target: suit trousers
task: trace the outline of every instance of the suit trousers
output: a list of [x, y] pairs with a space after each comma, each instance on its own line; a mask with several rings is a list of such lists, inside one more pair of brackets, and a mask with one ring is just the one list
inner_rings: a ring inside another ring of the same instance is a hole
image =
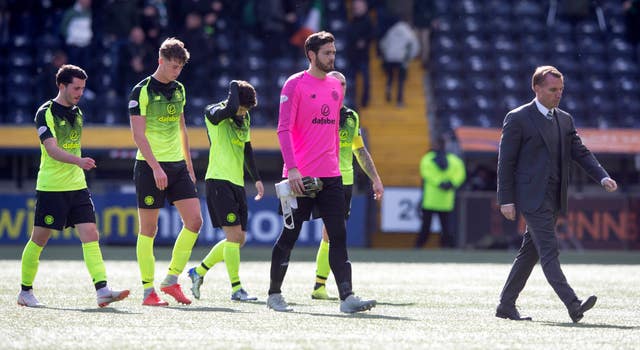
[[568, 307], [578, 298], [568, 283], [561, 268], [559, 260], [558, 242], [555, 231], [555, 226], [558, 214], [560, 189], [558, 184], [548, 184], [542, 205], [534, 211], [522, 213], [526, 223], [526, 231], [524, 235], [522, 245], [514, 261], [508, 277], [500, 296], [500, 303], [507, 306], [515, 305], [516, 300], [523, 289], [536, 263], [540, 260], [543, 272], [548, 282], [562, 301]]

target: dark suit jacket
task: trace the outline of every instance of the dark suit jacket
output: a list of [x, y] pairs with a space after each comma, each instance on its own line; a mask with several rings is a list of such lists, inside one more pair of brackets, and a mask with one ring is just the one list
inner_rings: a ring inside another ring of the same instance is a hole
[[[552, 161], [550, 157], [548, 136], [542, 133], [542, 123], [548, 122], [537, 108], [535, 102], [532, 101], [509, 112], [504, 119], [501, 139], [499, 148], [498, 169], [498, 184], [497, 193], [499, 205], [515, 203], [517, 209], [526, 212], [530, 212], [539, 208], [543, 201], [550, 173], [550, 166]], [[556, 107], [556, 114], [560, 130], [561, 184], [561, 193], [559, 207], [561, 213], [567, 213], [567, 191], [571, 161], [577, 162], [593, 180], [599, 182], [608, 175], [588, 148], [584, 146], [575, 128], [572, 116]]]

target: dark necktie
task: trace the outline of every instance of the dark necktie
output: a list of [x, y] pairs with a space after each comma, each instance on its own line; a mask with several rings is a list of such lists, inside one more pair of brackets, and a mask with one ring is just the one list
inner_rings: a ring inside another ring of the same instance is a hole
[[553, 119], [553, 111], [551, 110], [549, 110], [547, 114], [545, 116], [546, 119], [550, 121]]

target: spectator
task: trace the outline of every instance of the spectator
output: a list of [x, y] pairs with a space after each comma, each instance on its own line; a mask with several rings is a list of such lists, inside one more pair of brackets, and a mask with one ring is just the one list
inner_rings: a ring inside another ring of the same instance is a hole
[[207, 87], [206, 83], [209, 81], [210, 71], [210, 63], [212, 50], [211, 48], [212, 40], [209, 40], [203, 26], [203, 19], [202, 15], [196, 12], [190, 12], [185, 19], [185, 27], [181, 34], [181, 38], [187, 47], [191, 47], [198, 48], [198, 50], [194, 50], [190, 57], [190, 64], [183, 71], [184, 80], [190, 88], [191, 93], [197, 97], [203, 97], [207, 92]]
[[147, 0], [142, 12], [141, 25], [145, 33], [147, 42], [148, 42], [155, 48], [160, 46], [162, 39], [162, 35], [168, 25], [167, 8], [163, 1], [159, 0]]
[[625, 17], [626, 31], [626, 36], [628, 40], [636, 51], [637, 59], [640, 64], [640, 0], [627, 0], [623, 2], [623, 8]]
[[456, 247], [456, 241], [450, 229], [450, 218], [455, 204], [455, 190], [461, 186], [467, 176], [463, 161], [457, 156], [446, 151], [446, 140], [441, 136], [436, 139], [432, 150], [424, 155], [420, 163], [420, 174], [423, 180], [423, 195], [421, 207], [422, 211], [422, 227], [415, 244], [415, 248], [421, 248], [427, 241], [430, 234], [431, 222], [434, 213], [439, 215], [441, 226], [442, 245], [448, 247]]
[[370, 17], [366, 0], [354, 0], [352, 3], [352, 10], [353, 16], [349, 24], [347, 32], [347, 58], [350, 64], [349, 80], [355, 84], [358, 73], [362, 76], [362, 86], [360, 107], [367, 107], [369, 100], [370, 83], [369, 64], [370, 59], [369, 56], [370, 44], [373, 38], [374, 26]]
[[120, 81], [127, 78], [119, 73], [119, 69], [123, 64], [119, 59], [124, 55], [120, 52], [128, 45], [130, 33], [134, 27], [139, 25], [139, 9], [136, 1], [122, 0], [108, 0], [110, 1], [98, 2], [98, 7], [94, 10], [104, 15], [96, 16], [95, 20], [102, 23], [96, 23], [96, 27], [101, 29], [101, 33], [96, 33], [97, 41], [102, 43], [103, 47], [107, 48], [111, 62], [108, 72], [112, 80], [112, 86], [119, 92], [124, 92], [135, 82], [140, 81], [142, 77], [134, 81]]
[[68, 63], [68, 58], [66, 54], [63, 50], [59, 49], [53, 53], [53, 55], [49, 61], [45, 66], [38, 70], [37, 82], [38, 92], [38, 99], [43, 101], [56, 95], [58, 89], [52, 82], [53, 78], [62, 66]]
[[479, 165], [469, 177], [469, 190], [474, 191], [496, 191], [496, 175], [495, 171], [490, 170], [487, 166], [483, 165]]
[[398, 87], [396, 99], [398, 107], [404, 107], [403, 94], [403, 88], [406, 77], [408, 64], [418, 54], [419, 48], [419, 43], [417, 38], [411, 27], [405, 21], [399, 20], [385, 33], [379, 44], [383, 58], [383, 65], [387, 77], [385, 95], [387, 101], [391, 102], [391, 92], [394, 74], [397, 72]]
[[284, 53], [293, 51], [287, 39], [293, 34], [293, 27], [299, 18], [289, 5], [287, 0], [266, 0], [255, 2], [255, 13], [258, 14], [258, 33], [260, 33], [260, 37], [265, 43], [266, 52], [265, 53], [266, 57], [271, 59], [280, 56]]
[[413, 1], [413, 23], [416, 28], [421, 47], [420, 54], [421, 63], [424, 68], [428, 67], [430, 55], [430, 40], [431, 28], [435, 25], [434, 20], [436, 10], [434, 1], [431, 0]]
[[91, 0], [77, 0], [73, 6], [65, 11], [60, 27], [61, 33], [65, 41], [66, 46], [66, 50], [69, 56], [70, 63], [83, 67], [91, 72], [91, 45], [93, 37], [92, 23]]
[[119, 68], [119, 76], [123, 78], [118, 87], [117, 91], [127, 91], [127, 86], [133, 85], [142, 80], [151, 73], [151, 68], [155, 62], [156, 56], [155, 51], [145, 39], [145, 33], [141, 27], [137, 26], [131, 29], [128, 41], [121, 51], [121, 58], [118, 60], [122, 63]]

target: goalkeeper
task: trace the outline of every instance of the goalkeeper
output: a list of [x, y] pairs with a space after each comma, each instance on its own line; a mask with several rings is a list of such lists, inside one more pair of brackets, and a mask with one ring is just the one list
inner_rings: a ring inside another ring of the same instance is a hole
[[[359, 116], [357, 112], [343, 105], [340, 110], [340, 127], [339, 131], [340, 141], [340, 169], [344, 191], [344, 200], [345, 206], [344, 219], [347, 220], [350, 214], [352, 191], [354, 180], [353, 155], [356, 159], [361, 167], [372, 183], [372, 187], [374, 195], [374, 199], [381, 200], [383, 195], [384, 190], [382, 182], [377, 172], [375, 165], [371, 156], [364, 144], [359, 127]], [[317, 254], [316, 259], [316, 280], [313, 291], [311, 295], [312, 299], [330, 299], [325, 289], [326, 281], [330, 272], [329, 257], [329, 239], [327, 234], [326, 227], [323, 227], [323, 234]], [[346, 94], [346, 80], [343, 74], [337, 71], [333, 71], [327, 74], [334, 77], [340, 81], [344, 93]]]
[[271, 262], [269, 296], [267, 300], [267, 307], [276, 311], [291, 311], [281, 292], [282, 283], [286, 274], [291, 252], [299, 235], [302, 223], [309, 218], [312, 211], [316, 207], [326, 227], [331, 244], [329, 251], [329, 262], [335, 277], [341, 302], [339, 311], [351, 313], [369, 310], [376, 305], [376, 300], [362, 300], [352, 292], [351, 266], [348, 256], [346, 244], [346, 227], [344, 219], [344, 195], [342, 181], [338, 163], [339, 139], [339, 114], [344, 94], [339, 80], [326, 74], [334, 69], [336, 50], [333, 35], [325, 31], [312, 34], [306, 39], [304, 47], [305, 54], [310, 63], [307, 70], [296, 73], [288, 78], [281, 91], [277, 132], [284, 162], [283, 177], [288, 178], [292, 190], [297, 193], [304, 193], [303, 177], [316, 177], [322, 180], [323, 187], [314, 198], [308, 197], [297, 197], [297, 208], [293, 212], [293, 229], [285, 227], [273, 248]]
[[191, 290], [195, 299], [200, 299], [200, 289], [205, 275], [210, 268], [224, 259], [232, 290], [231, 299], [238, 301], [249, 301], [258, 299], [249, 295], [242, 286], [239, 276], [240, 256], [240, 247], [245, 244], [248, 213], [244, 182], [244, 167], [255, 182], [257, 193], [255, 200], [260, 200], [264, 193], [264, 188], [256, 167], [250, 140], [250, 119], [249, 110], [257, 105], [255, 88], [247, 82], [234, 80], [229, 83], [229, 94], [227, 100], [207, 106], [205, 110], [205, 121], [210, 142], [209, 161], [205, 177], [206, 183], [206, 199], [210, 217], [213, 227], [222, 227], [227, 237], [215, 245], [199, 266], [192, 268], [187, 272], [192, 282]]

